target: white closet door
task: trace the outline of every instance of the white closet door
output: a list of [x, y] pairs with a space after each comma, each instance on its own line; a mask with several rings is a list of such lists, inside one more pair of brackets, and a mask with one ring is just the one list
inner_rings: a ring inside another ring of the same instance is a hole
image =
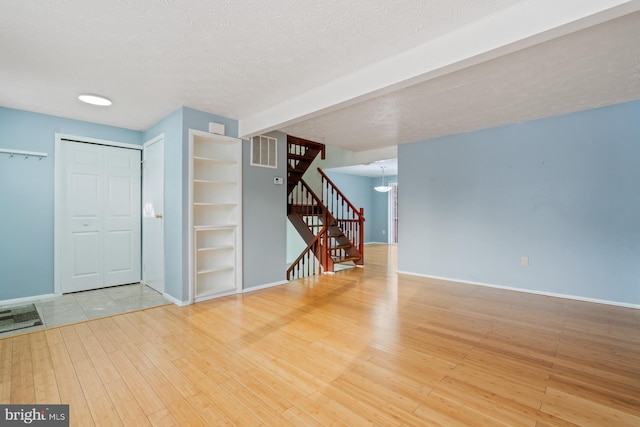
[[140, 153], [136, 150], [67, 141], [63, 141], [60, 152], [64, 172], [61, 191], [63, 222], [61, 256], [61, 289], [63, 293], [93, 289], [122, 284], [138, 282], [140, 278]]
[[105, 171], [104, 176], [105, 191], [104, 208], [104, 286], [110, 286], [138, 282], [141, 278], [141, 192], [140, 151], [135, 150], [104, 146]]

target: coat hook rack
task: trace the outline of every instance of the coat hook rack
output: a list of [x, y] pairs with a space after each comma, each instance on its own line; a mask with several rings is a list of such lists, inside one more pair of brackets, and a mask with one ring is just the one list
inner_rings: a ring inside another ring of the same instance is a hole
[[8, 149], [0, 148], [0, 153], [5, 153], [9, 154], [10, 159], [16, 155], [24, 155], [25, 160], [30, 158], [28, 157], [38, 157], [40, 161], [43, 158], [48, 156], [48, 154], [44, 152], [27, 151], [21, 150]]

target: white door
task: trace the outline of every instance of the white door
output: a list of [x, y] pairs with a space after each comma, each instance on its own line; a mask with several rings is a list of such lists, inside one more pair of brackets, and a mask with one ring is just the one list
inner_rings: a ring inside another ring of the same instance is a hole
[[60, 260], [61, 264], [61, 291], [65, 293], [138, 282], [140, 278], [140, 155], [138, 150], [69, 141], [62, 141], [60, 148], [62, 174], [60, 203], [62, 219]]
[[143, 191], [142, 216], [143, 238], [143, 282], [157, 291], [163, 293], [164, 289], [164, 222], [163, 218], [164, 208], [164, 140], [162, 136], [148, 142], [144, 145], [143, 156]]

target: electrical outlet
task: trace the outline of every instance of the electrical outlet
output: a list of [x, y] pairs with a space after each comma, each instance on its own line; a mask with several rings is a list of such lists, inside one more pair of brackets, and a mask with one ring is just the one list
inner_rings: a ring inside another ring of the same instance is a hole
[[529, 265], [529, 260], [528, 256], [522, 256], [521, 259], [521, 265], [524, 267], [528, 267]]

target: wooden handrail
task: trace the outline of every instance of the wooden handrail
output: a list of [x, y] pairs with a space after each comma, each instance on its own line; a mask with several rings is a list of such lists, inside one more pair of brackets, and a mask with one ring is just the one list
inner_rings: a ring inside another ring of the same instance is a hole
[[325, 239], [327, 232], [326, 224], [325, 226], [324, 224], [321, 230], [296, 259], [289, 267], [287, 270], [286, 275], [287, 280], [290, 280], [292, 275], [296, 269], [300, 270], [299, 266], [302, 261], [306, 258], [310, 258], [310, 256], [317, 257], [317, 253], [319, 253], [321, 259], [318, 259], [319, 267], [322, 267], [324, 269], [326, 253], [325, 251], [316, 251], [312, 249], [315, 247], [322, 244], [320, 242]]
[[[299, 184], [297, 185], [301, 185], [304, 190], [311, 196], [313, 200], [317, 205], [323, 207], [321, 208], [326, 209], [321, 199], [311, 188], [301, 177], [299, 180]], [[295, 194], [293, 191], [289, 196], [289, 204], [295, 204], [296, 200], [294, 200], [295, 198]]]
[[[297, 190], [292, 191], [289, 195], [288, 200], [290, 206], [307, 207], [311, 212], [318, 208], [319, 215], [322, 219], [322, 227], [298, 258], [291, 264], [287, 271], [287, 281], [295, 269], [299, 269], [299, 264], [306, 259], [310, 259], [310, 251], [317, 258], [321, 266], [324, 271], [329, 271], [331, 261], [329, 258], [326, 248], [328, 248], [328, 225], [336, 221], [318, 196], [302, 178], [296, 186]], [[306, 222], [307, 227], [318, 225]]]
[[[358, 212], [359, 212], [359, 209], [355, 207], [333, 182], [323, 171], [321, 168], [317, 168], [318, 172], [322, 175], [320, 176], [329, 183], [335, 192], [337, 192], [340, 197], [344, 200], [353, 211]], [[322, 188], [324, 192], [324, 184]]]
[[318, 168], [322, 181], [322, 202], [328, 209], [333, 218], [340, 227], [355, 249], [360, 257], [359, 264], [364, 263], [364, 209], [355, 207], [342, 192], [322, 170]]

